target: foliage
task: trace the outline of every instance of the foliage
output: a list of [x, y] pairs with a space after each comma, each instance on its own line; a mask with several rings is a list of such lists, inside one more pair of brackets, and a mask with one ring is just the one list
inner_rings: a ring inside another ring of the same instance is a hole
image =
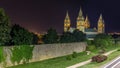
[[99, 34], [95, 37], [94, 42], [94, 44], [97, 46], [95, 47], [106, 48], [112, 45], [112, 40], [111, 42], [112, 37], [110, 35], [104, 34]]
[[75, 42], [75, 37], [71, 34], [73, 33], [67, 32], [63, 33], [63, 34], [60, 38], [60, 42], [62, 43], [66, 43]]
[[22, 59], [24, 63], [25, 61], [25, 63], [28, 62], [29, 62], [29, 61], [32, 57], [33, 54], [32, 53], [34, 46], [23, 45], [21, 46], [15, 46], [11, 49], [12, 53], [11, 60], [14, 65], [16, 61], [18, 65], [21, 61]]
[[3, 53], [3, 47], [0, 47], [0, 63], [4, 61], [5, 59], [5, 57]]
[[91, 51], [95, 49], [96, 49], [95, 45], [88, 45], [86, 48], [87, 51]]
[[74, 52], [70, 55], [66, 56], [66, 60], [72, 60], [72, 58], [77, 58], [78, 54], [75, 52]]
[[105, 61], [107, 58], [107, 56], [103, 55], [96, 55], [98, 56], [93, 56], [92, 58], [92, 62], [96, 62], [99, 63]]
[[[98, 49], [94, 49], [94, 50], [90, 52], [92, 52], [89, 56], [88, 54], [87, 56], [85, 51], [83, 52], [81, 52], [77, 54], [79, 56], [69, 61], [66, 61], [66, 57], [68, 56], [65, 56], [54, 58], [41, 61], [29, 63], [15, 66], [9, 67], [7, 68], [65, 68], [72, 65], [82, 62], [89, 60], [91, 57], [97, 55], [99, 50]], [[109, 56], [105, 62], [99, 63], [94, 63], [94, 62], [83, 66], [79, 68], [96, 68], [101, 66], [109, 62], [115, 58], [115, 57], [119, 56], [120, 52], [118, 51], [116, 51], [111, 54]], [[111, 48], [110, 46], [108, 50], [108, 47], [106, 51], [108, 51], [106, 52], [116, 49], [114, 48], [118, 48], [119, 50], [120, 46], [119, 48], [117, 47], [112, 46]]]
[[49, 44], [50, 43], [54, 43], [58, 42], [58, 37], [57, 33], [55, 29], [50, 28], [47, 32], [48, 33], [44, 35], [42, 39], [44, 43]]
[[[87, 60], [90, 59], [90, 57], [92, 57], [93, 55], [92, 54], [91, 55], [86, 55], [86, 52], [80, 52], [80, 53], [77, 53], [78, 57], [75, 58], [72, 58], [72, 56], [70, 56], [71, 60], [67, 60], [67, 57], [68, 55], [67, 56], [57, 57], [57, 58], [47, 59], [48, 60], [38, 61], [38, 62], [32, 62], [32, 63], [22, 64], [22, 65], [12, 66], [12, 67], [8, 67], [8, 68], [65, 68], [69, 66], [73, 65]], [[66, 60], [67, 60], [67, 61]]]
[[75, 52], [73, 52], [72, 57], [72, 58], [76, 58], [77, 57], [77, 53]]
[[120, 51], [120, 49], [116, 50], [119, 51]]
[[8, 16], [7, 16], [2, 8], [0, 8], [0, 45], [6, 45], [6, 42], [7, 44], [10, 39], [10, 32], [11, 28], [10, 27], [9, 20]]
[[67, 55], [69, 56], [66, 56], [66, 60], [72, 60], [72, 56], [71, 55]]
[[79, 29], [77, 29], [73, 31], [73, 35], [75, 38], [75, 42], [79, 42], [84, 41], [86, 40], [86, 36], [83, 32], [78, 30]]
[[33, 37], [32, 44], [38, 44], [39, 38], [36, 34], [32, 33]]
[[20, 49], [20, 47], [16, 47], [15, 45], [15, 47], [11, 49], [12, 54], [11, 59], [11, 60], [14, 65], [16, 61], [18, 65], [22, 59], [22, 53]]
[[65, 43], [78, 42], [85, 41], [86, 39], [86, 35], [82, 32], [78, 30], [77, 29], [72, 32], [74, 33], [68, 32], [64, 32], [60, 37], [59, 39], [57, 33], [55, 29], [50, 28], [47, 32], [47, 34], [46, 34], [42, 37], [42, 41], [45, 43], [49, 44], [50, 43], [54, 43], [58, 42]]
[[77, 29], [72, 32], [74, 33], [68, 32], [64, 32], [60, 38], [60, 42], [63, 43], [78, 42], [81, 42], [86, 40], [86, 35], [82, 32]]
[[[114, 59], [119, 56], [120, 52], [119, 51], [115, 51], [113, 52], [109, 55], [108, 54], [107, 60], [106, 60], [103, 62], [99, 63], [93, 62], [82, 66], [77, 68], [97, 68], [103, 66], [108, 63], [112, 61]], [[116, 47], [119, 49], [120, 47]], [[113, 49], [113, 48], [112, 47], [112, 49]], [[110, 51], [111, 51], [111, 50], [110, 49]]]
[[120, 40], [120, 38], [114, 38], [114, 41], [115, 45], [119, 44]]
[[90, 45], [94, 45], [94, 41], [92, 40], [90, 40], [86, 39], [87, 44]]
[[12, 28], [11, 33], [10, 33], [12, 38], [11, 42], [15, 45], [28, 45], [32, 44], [33, 39], [33, 35], [27, 30], [18, 25], [15, 24]]

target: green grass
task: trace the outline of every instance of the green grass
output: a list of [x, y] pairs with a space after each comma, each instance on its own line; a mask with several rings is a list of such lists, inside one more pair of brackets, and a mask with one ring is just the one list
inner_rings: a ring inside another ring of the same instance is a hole
[[68, 66], [74, 65], [75, 64], [89, 59], [93, 56], [97, 54], [97, 52], [95, 49], [94, 51], [96, 51], [95, 53], [91, 53], [91, 55], [86, 55], [86, 52], [82, 52], [77, 54], [78, 56], [75, 58], [70, 59], [72, 60], [67, 60], [66, 57], [68, 56], [59, 57], [55, 58], [42, 61], [36, 62], [26, 64], [16, 65], [18, 66], [8, 67], [9, 68], [64, 68]]
[[111, 61], [115, 58], [119, 56], [120, 56], [120, 51], [116, 51], [114, 52], [109, 55], [108, 56], [107, 60], [103, 62], [100, 63], [92, 62], [86, 65], [79, 67], [80, 68], [98, 68], [103, 65]]
[[[85, 61], [89, 59], [93, 56], [97, 55], [99, 50], [97, 49], [96, 49], [92, 51], [90, 55], [86, 55], [86, 52], [84, 52], [78, 53], [78, 54], [77, 58], [72, 58], [72, 60], [66, 60], [66, 56], [60, 57], [55, 58], [42, 61], [36, 62], [26, 64], [16, 65], [18, 66], [7, 67], [10, 68], [64, 68], [75, 64], [78, 63]], [[109, 51], [116, 48], [118, 47], [110, 47], [105, 51]]]

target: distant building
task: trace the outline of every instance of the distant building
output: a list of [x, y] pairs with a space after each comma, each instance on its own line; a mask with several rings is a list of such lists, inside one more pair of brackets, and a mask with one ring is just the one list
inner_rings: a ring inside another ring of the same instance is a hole
[[106, 32], [105, 31], [105, 25], [104, 21], [102, 17], [102, 15], [101, 13], [98, 21], [97, 28], [98, 29], [94, 28], [90, 28], [90, 22], [88, 18], [88, 17], [87, 15], [85, 19], [83, 15], [82, 9], [80, 9], [76, 22], [76, 28], [72, 28], [71, 25], [71, 21], [67, 10], [66, 16], [64, 22], [64, 32], [72, 32], [76, 29], [80, 30], [81, 31], [86, 34], [87, 39], [92, 40], [94, 40], [94, 38], [97, 34], [102, 33]]

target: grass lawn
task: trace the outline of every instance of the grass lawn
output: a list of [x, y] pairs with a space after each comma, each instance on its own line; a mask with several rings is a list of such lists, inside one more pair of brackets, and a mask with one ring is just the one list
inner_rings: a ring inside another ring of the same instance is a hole
[[[93, 56], [95, 56], [98, 52], [100, 50], [96, 49], [95, 50], [94, 49], [90, 55], [86, 55], [86, 52], [84, 52], [78, 53], [78, 54], [77, 58], [72, 58], [72, 60], [68, 60], [67, 61], [66, 56], [60, 57], [55, 58], [42, 61], [36, 62], [26, 64], [16, 65], [18, 66], [7, 67], [10, 68], [64, 68], [75, 64], [78, 63], [85, 61], [89, 59]], [[116, 47], [110, 47], [106, 50], [109, 51], [113, 49], [118, 48]], [[93, 64], [98, 64], [96, 63], [90, 63]]]
[[78, 54], [77, 58], [72, 58], [71, 60], [67, 60], [66, 57], [66, 56], [55, 58], [42, 61], [36, 62], [25, 64], [20, 65], [11, 67], [8, 68], [64, 68], [71, 65], [84, 61], [88, 59], [90, 59], [90, 57], [91, 57], [96, 54], [94, 54], [94, 53], [88, 56], [86, 56], [86, 52], [82, 52]]
[[107, 60], [103, 62], [100, 63], [92, 62], [86, 65], [79, 67], [80, 68], [98, 68], [103, 65], [111, 61], [116, 57], [120, 56], [120, 51], [116, 51], [114, 52], [109, 55], [108, 56]]

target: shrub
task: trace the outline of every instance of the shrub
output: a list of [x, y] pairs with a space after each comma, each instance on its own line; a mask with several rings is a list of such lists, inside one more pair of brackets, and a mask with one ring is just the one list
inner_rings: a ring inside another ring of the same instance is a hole
[[14, 65], [16, 61], [18, 65], [21, 61], [22, 59], [24, 64], [25, 63], [30, 62], [28, 61], [32, 58], [33, 54], [32, 52], [34, 47], [35, 46], [24, 45], [20, 46], [16, 46], [11, 49], [12, 54], [11, 59], [11, 60]]
[[98, 56], [93, 56], [92, 58], [92, 62], [96, 62], [99, 63], [105, 61], [107, 58], [107, 56], [101, 55], [96, 55]]
[[99, 53], [100, 54], [102, 54], [106, 52], [105, 48], [104, 48], [100, 50]]
[[82, 51], [84, 52], [81, 52], [77, 55], [79, 56], [83, 56], [87, 54], [86, 51]]
[[22, 59], [22, 54], [20, 50], [20, 47], [13, 47], [11, 50], [12, 53], [11, 60], [14, 65], [16, 61], [18, 65]]
[[70, 56], [69, 54], [67, 57], [66, 55], [66, 60], [71, 60], [72, 58], [71, 54]]
[[97, 48], [93, 45], [88, 45], [86, 49], [86, 50], [91, 51]]
[[120, 51], [120, 49], [116, 50], [119, 51]]
[[72, 58], [76, 58], [77, 57], [77, 53], [75, 52], [73, 52], [72, 57]]
[[90, 45], [92, 44], [92, 41], [90, 40], [86, 40], [87, 44]]

